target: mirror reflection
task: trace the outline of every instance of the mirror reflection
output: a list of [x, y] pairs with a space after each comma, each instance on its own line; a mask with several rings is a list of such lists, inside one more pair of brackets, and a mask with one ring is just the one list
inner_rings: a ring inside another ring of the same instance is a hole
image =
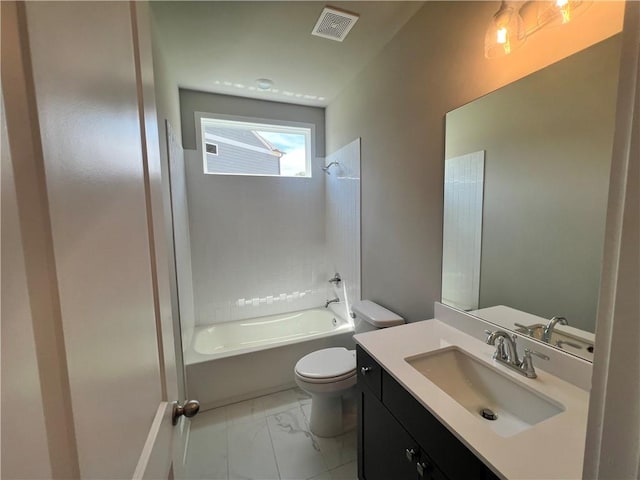
[[587, 359], [593, 359], [594, 336], [604, 235], [620, 49], [620, 35], [606, 40], [447, 114], [446, 125], [442, 302], [470, 313], [520, 334], [525, 334]]

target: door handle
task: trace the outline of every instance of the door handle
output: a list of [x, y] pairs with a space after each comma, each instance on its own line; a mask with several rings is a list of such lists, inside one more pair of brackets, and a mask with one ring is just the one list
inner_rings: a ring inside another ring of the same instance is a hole
[[173, 403], [172, 420], [172, 424], [176, 425], [180, 416], [184, 416], [188, 418], [194, 417], [198, 413], [200, 408], [200, 403], [196, 400], [190, 400], [181, 405], [177, 401]]

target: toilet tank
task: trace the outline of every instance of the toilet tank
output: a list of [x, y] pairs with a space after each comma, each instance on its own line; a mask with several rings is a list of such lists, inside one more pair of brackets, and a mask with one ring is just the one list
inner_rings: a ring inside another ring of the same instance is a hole
[[395, 326], [406, 323], [404, 319], [395, 313], [369, 300], [361, 300], [353, 303], [351, 307], [352, 313], [354, 320], [354, 329], [355, 333], [362, 333], [368, 331]]

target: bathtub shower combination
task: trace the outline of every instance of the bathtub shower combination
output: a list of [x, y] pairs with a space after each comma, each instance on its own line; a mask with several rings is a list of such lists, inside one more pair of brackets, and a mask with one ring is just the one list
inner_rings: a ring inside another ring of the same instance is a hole
[[305, 355], [315, 350], [331, 347], [341, 347], [353, 348], [353, 322], [338, 315], [331, 309], [320, 308], [229, 322], [195, 328], [191, 344], [185, 352], [185, 359], [189, 396], [199, 400], [203, 409], [211, 408], [274, 392], [296, 386], [293, 373], [296, 362]]

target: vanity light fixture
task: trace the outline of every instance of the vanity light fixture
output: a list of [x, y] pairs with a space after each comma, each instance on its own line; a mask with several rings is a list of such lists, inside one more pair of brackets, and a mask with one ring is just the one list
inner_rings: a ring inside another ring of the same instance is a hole
[[545, 26], [554, 26], [568, 23], [584, 13], [594, 1], [592, 0], [554, 0], [548, 2], [539, 10], [538, 23]]
[[525, 43], [526, 38], [546, 26], [562, 25], [568, 23], [584, 13], [594, 1], [592, 0], [569, 0], [533, 1], [519, 2], [503, 0], [498, 10], [494, 15], [485, 34], [485, 57], [490, 59], [510, 54]]
[[485, 54], [486, 58], [494, 58], [510, 54], [513, 51], [523, 45], [526, 39], [526, 34], [523, 21], [515, 5], [503, 0], [499, 9], [494, 15], [487, 30], [485, 37]]

